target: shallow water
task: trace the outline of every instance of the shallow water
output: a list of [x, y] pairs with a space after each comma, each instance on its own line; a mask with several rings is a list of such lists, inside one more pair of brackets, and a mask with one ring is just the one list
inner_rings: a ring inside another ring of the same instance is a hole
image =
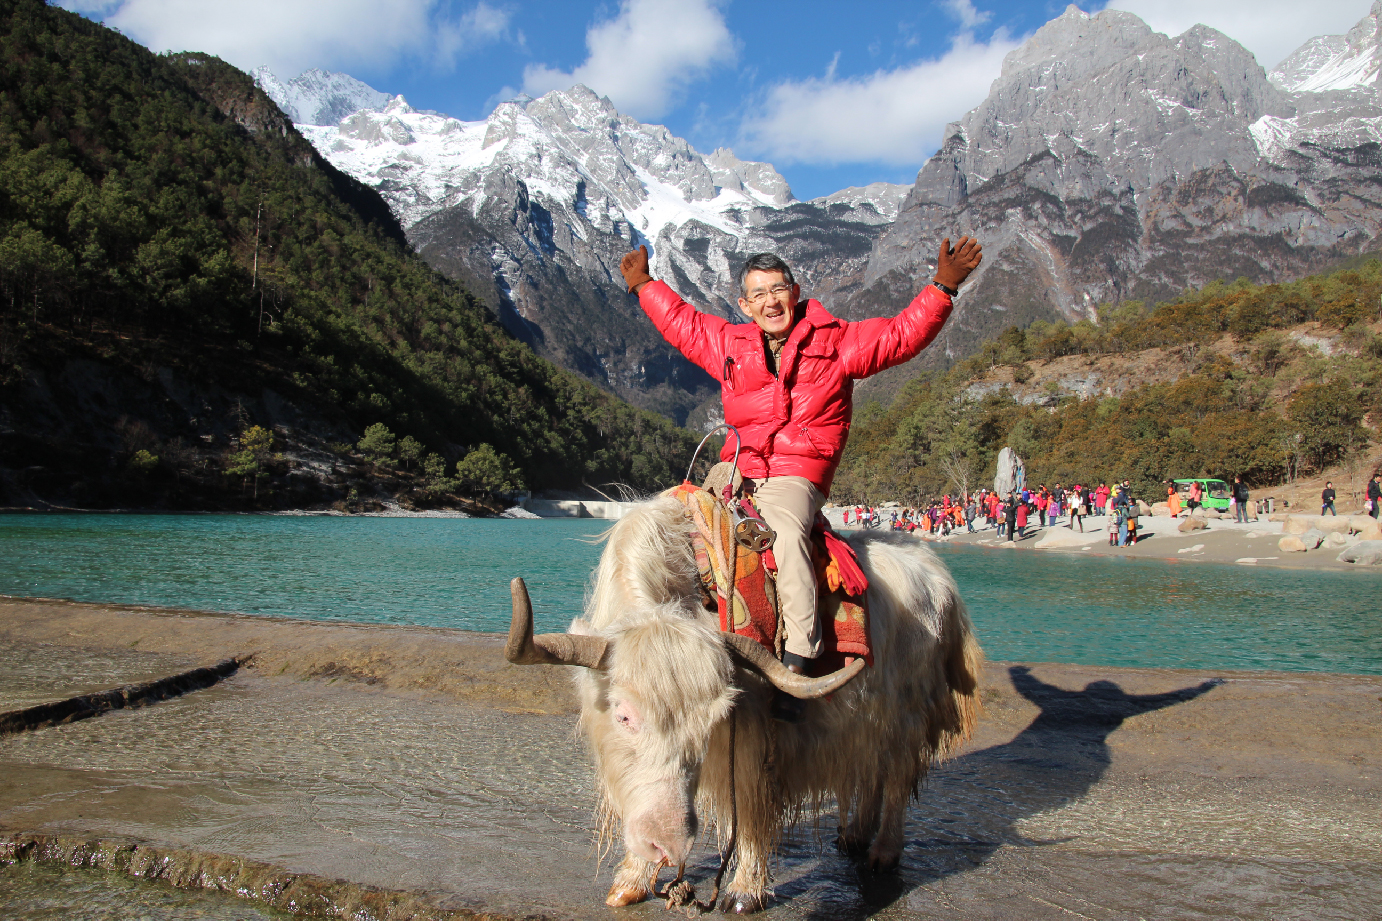
[[[508, 579], [522, 574], [533, 597], [539, 629], [560, 630], [579, 611], [606, 522], [559, 520], [407, 519], [233, 515], [11, 515], [0, 516], [0, 593], [320, 619], [427, 625], [487, 631], [505, 631], [509, 620]], [[1382, 574], [1301, 571], [941, 546], [937, 549], [956, 579], [990, 659], [1150, 667], [1223, 668], [1382, 674]]]

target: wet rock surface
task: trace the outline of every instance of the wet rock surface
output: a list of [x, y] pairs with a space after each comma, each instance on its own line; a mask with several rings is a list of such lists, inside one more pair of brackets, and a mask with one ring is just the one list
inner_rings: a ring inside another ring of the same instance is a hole
[[50, 864], [25, 861], [0, 869], [0, 918], [78, 919], [85, 921], [181, 921], [286, 921], [294, 915], [248, 904], [243, 899], [228, 894], [188, 890], [146, 881], [118, 871], [62, 868]]
[[[145, 676], [154, 655], [192, 662], [247, 651], [238, 641], [256, 640], [256, 661], [214, 687], [150, 706], [0, 739], [0, 840], [12, 842], [0, 883], [25, 878], [26, 901], [3, 902], [7, 918], [51, 917], [39, 903], [58, 898], [63, 886], [34, 884], [46, 865], [132, 867], [139, 852], [160, 856], [163, 881], [216, 888], [246, 868], [354, 911], [368, 907], [374, 917], [528, 916], [609, 918], [602, 901], [612, 873], [591, 842], [594, 795], [588, 759], [575, 735], [568, 688], [558, 669], [500, 666], [494, 638], [408, 628], [358, 628], [67, 605], [0, 604], [0, 688], [18, 672], [60, 675], [68, 661], [102, 662], [114, 685]], [[1378, 745], [1382, 679], [1372, 677], [994, 665], [984, 673], [985, 717], [973, 742], [934, 773], [911, 810], [901, 872], [873, 877], [833, 850], [834, 816], [806, 822], [784, 841], [769, 916], [815, 918], [1132, 918], [1354, 918], [1382, 896], [1382, 775]], [[707, 890], [717, 857], [704, 843], [687, 875]], [[623, 918], [667, 917], [658, 903], [621, 910]], [[245, 918], [278, 903], [262, 898], [246, 904]], [[112, 882], [95, 901], [128, 897]], [[14, 842], [57, 842], [20, 853]], [[512, 685], [533, 680], [526, 697]]]

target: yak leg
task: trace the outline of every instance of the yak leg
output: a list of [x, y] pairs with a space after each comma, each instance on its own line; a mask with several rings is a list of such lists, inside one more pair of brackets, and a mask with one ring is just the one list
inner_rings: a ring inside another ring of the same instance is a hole
[[770, 835], [765, 830], [756, 829], [752, 832], [742, 824], [743, 814], [741, 811], [741, 825], [736, 849], [737, 857], [737, 867], [721, 903], [724, 913], [749, 914], [763, 910], [767, 905], [767, 891], [769, 880]]
[[651, 893], [652, 880], [655, 870], [655, 864], [628, 853], [617, 868], [613, 884], [606, 898], [606, 904], [612, 907], [626, 906], [646, 900]]
[[[771, 850], [778, 832], [780, 806], [766, 768], [767, 740], [771, 728], [753, 717], [754, 710], [739, 715], [741, 722], [736, 749], [735, 768], [735, 783], [737, 795], [736, 869], [724, 892], [720, 907], [727, 913], [750, 915], [767, 907]], [[724, 819], [720, 820], [722, 828], [729, 828]], [[766, 715], [766, 701], [761, 710]]]
[[916, 781], [901, 769], [888, 770], [883, 783], [881, 815], [878, 832], [868, 853], [870, 869], [876, 871], [892, 871], [898, 866], [904, 845], [904, 824], [907, 806]]
[[767, 794], [763, 777], [754, 775], [753, 771], [737, 769], [738, 785], [738, 821], [736, 848], [737, 865], [732, 879], [726, 889], [721, 905], [725, 913], [750, 914], [763, 910], [767, 905], [767, 891], [769, 884], [769, 862], [776, 829], [770, 826], [769, 815], [776, 815], [776, 810], [766, 802]]
[[882, 794], [878, 784], [872, 784], [858, 790], [858, 798], [852, 814], [849, 813], [850, 800], [847, 793], [837, 792], [840, 825], [836, 847], [843, 853], [852, 857], [861, 857], [868, 849], [878, 830], [882, 803]]

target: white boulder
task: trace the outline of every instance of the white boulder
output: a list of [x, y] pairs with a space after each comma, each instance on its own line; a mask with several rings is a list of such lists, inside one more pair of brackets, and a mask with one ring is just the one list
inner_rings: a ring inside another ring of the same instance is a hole
[[1342, 531], [1346, 533], [1350, 528], [1350, 519], [1345, 517], [1310, 515], [1289, 515], [1284, 521], [1283, 532], [1287, 534], [1302, 534], [1312, 529], [1324, 532]]
[[1304, 552], [1308, 549], [1299, 536], [1293, 535], [1284, 535], [1278, 542], [1278, 546], [1281, 551], [1288, 552]]
[[1382, 540], [1369, 540], [1360, 542], [1346, 549], [1338, 555], [1337, 561], [1365, 565], [1382, 565]]

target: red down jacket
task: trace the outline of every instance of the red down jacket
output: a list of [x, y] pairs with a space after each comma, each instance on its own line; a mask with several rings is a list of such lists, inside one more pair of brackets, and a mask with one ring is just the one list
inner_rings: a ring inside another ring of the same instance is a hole
[[[828, 496], [851, 425], [853, 382], [909, 360], [934, 340], [952, 310], [951, 298], [930, 284], [897, 317], [848, 322], [829, 315], [818, 301], [809, 300], [798, 307], [799, 316], [782, 351], [778, 378], [768, 370], [763, 336], [755, 323], [736, 324], [695, 310], [662, 281], [653, 281], [640, 289], [640, 305], [667, 341], [721, 383], [725, 421], [737, 428], [743, 440], [739, 466], [745, 477], [802, 476]], [[735, 442], [731, 436], [722, 452], [722, 461], [734, 460]]]

